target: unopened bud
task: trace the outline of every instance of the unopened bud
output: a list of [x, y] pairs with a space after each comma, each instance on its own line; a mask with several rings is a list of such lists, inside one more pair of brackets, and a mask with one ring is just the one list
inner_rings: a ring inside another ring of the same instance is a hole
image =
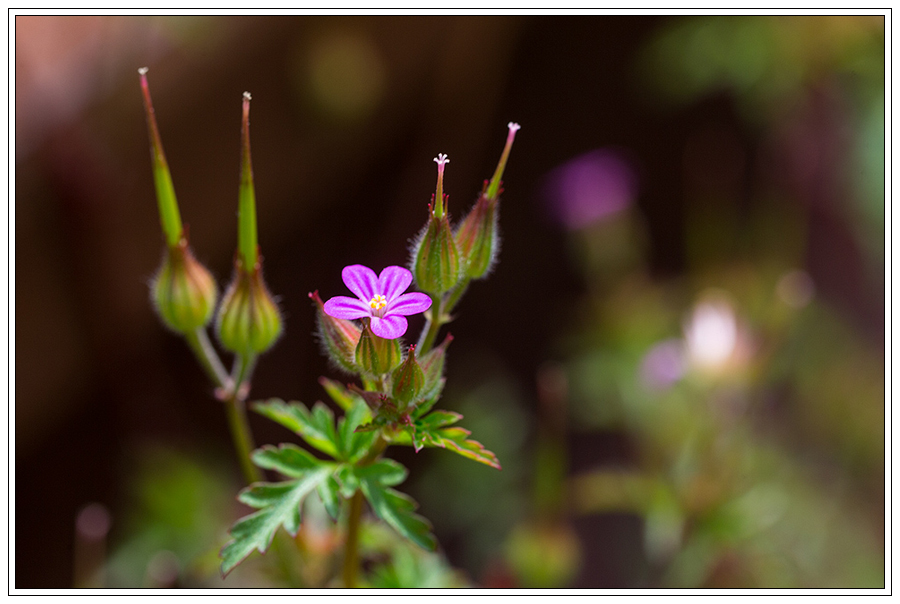
[[460, 255], [444, 207], [446, 197], [443, 193], [442, 183], [444, 166], [449, 161], [443, 153], [435, 159], [439, 165], [438, 182], [435, 197], [429, 213], [429, 219], [413, 247], [412, 262], [413, 272], [419, 289], [429, 294], [440, 295], [450, 290], [460, 281]]
[[281, 334], [282, 328], [282, 319], [277, 306], [263, 280], [260, 262], [250, 271], [243, 270], [240, 260], [237, 260], [234, 277], [223, 298], [217, 319], [217, 330], [221, 344], [227, 349], [239, 354], [248, 355], [259, 354], [269, 349]]
[[392, 390], [393, 398], [402, 405], [401, 409], [416, 399], [423, 388], [425, 383], [425, 375], [415, 357], [415, 345], [411, 345], [406, 359], [394, 372], [392, 378]]
[[420, 363], [424, 376], [424, 384], [419, 398], [429, 399], [440, 393], [443, 387], [444, 381], [443, 374], [446, 356], [446, 350], [453, 339], [452, 335], [448, 334], [442, 343], [438, 346], [434, 348], [421, 358]]
[[455, 239], [461, 258], [462, 269], [466, 277], [470, 279], [479, 279], [485, 277], [490, 271], [495, 263], [499, 249], [498, 222], [498, 198], [488, 198], [483, 192], [474, 206], [458, 225], [455, 234]]
[[317, 291], [308, 294], [317, 307], [317, 323], [320, 343], [326, 356], [340, 368], [351, 373], [358, 373], [360, 369], [355, 360], [355, 353], [361, 334], [360, 328], [352, 321], [336, 318], [329, 315], [324, 311], [324, 304]]
[[188, 333], [206, 325], [212, 317], [217, 297], [217, 289], [215, 281], [209, 271], [194, 258], [186, 241], [182, 239], [177, 245], [166, 248], [166, 253], [162, 265], [151, 286], [152, 296], [156, 309], [164, 324], [178, 333]]
[[365, 372], [374, 376], [380, 376], [390, 372], [402, 362], [402, 355], [398, 339], [385, 339], [374, 334], [369, 327], [368, 320], [364, 320], [361, 335], [355, 351], [355, 362]]

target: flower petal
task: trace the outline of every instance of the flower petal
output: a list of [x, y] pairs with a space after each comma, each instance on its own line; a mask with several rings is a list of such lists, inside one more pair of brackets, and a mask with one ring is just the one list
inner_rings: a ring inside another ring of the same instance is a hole
[[406, 318], [400, 315], [391, 315], [381, 318], [373, 316], [371, 320], [370, 327], [373, 333], [378, 336], [385, 339], [395, 339], [400, 337], [406, 332], [408, 325]]
[[378, 293], [378, 280], [373, 270], [363, 265], [352, 265], [345, 267], [342, 271], [342, 278], [346, 286], [363, 302], [367, 304]]
[[386, 297], [388, 304], [395, 298], [401, 295], [410, 285], [412, 281], [412, 273], [405, 268], [398, 266], [389, 266], [382, 270], [378, 278], [378, 284], [379, 292]]
[[385, 310], [384, 315], [388, 316], [393, 315], [411, 315], [423, 312], [432, 306], [432, 299], [426, 294], [417, 292], [413, 292], [398, 296], [393, 301], [389, 302]]
[[358, 299], [342, 296], [337, 296], [328, 300], [324, 305], [324, 312], [331, 317], [350, 320], [370, 316], [371, 310], [367, 304]]

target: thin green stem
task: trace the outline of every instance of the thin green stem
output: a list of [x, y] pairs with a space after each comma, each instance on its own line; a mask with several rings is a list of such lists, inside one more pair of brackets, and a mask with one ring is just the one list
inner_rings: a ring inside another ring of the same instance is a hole
[[449, 293], [447, 298], [444, 303], [442, 310], [444, 314], [449, 315], [466, 291], [471, 280], [470, 278], [464, 277], [462, 281]]
[[238, 397], [242, 399], [246, 397], [246, 388], [243, 387], [249, 384], [258, 356], [254, 354], [243, 355], [236, 355], [231, 378], [234, 384], [234, 390]]
[[[343, 570], [342, 574], [345, 587], [350, 588], [356, 587], [356, 581], [359, 565], [359, 533], [364, 497], [361, 490], [357, 490], [350, 501], [350, 507], [347, 520], [347, 529], [344, 550]], [[357, 467], [364, 467], [370, 465], [379, 459], [390, 443], [379, 433], [379, 437], [365, 457], [357, 463]]]
[[262, 481], [264, 477], [260, 469], [252, 463], [251, 454], [255, 447], [250, 429], [245, 407], [244, 401], [238, 397], [236, 393], [232, 393], [225, 402], [227, 415], [230, 429], [241, 467], [248, 484]]
[[433, 345], [439, 330], [443, 323], [444, 314], [442, 306], [442, 300], [441, 296], [435, 295], [431, 295], [432, 300], [431, 315], [424, 327], [417, 346], [417, 351], [420, 357], [427, 353]]
[[355, 588], [357, 585], [357, 575], [359, 564], [359, 531], [364, 498], [361, 490], [357, 490], [350, 500], [350, 506], [344, 552], [343, 575], [344, 588]]
[[232, 385], [232, 381], [212, 345], [204, 328], [197, 328], [195, 331], [184, 334], [186, 340], [198, 361], [204, 370], [217, 387], [229, 390]]
[[246, 412], [245, 401], [249, 388], [249, 381], [252, 374], [257, 356], [251, 355], [236, 355], [232, 374], [229, 379], [232, 386], [225, 399], [226, 410], [231, 434], [243, 473], [248, 483], [262, 481], [264, 477], [260, 469], [252, 463], [251, 455], [255, 446]]

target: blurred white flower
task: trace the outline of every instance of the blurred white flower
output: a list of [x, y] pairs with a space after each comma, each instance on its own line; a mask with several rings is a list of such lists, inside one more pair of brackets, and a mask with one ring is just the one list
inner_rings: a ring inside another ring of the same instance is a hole
[[731, 359], [737, 347], [739, 334], [737, 317], [731, 304], [719, 295], [706, 295], [698, 302], [684, 327], [688, 356], [690, 363], [700, 369], [716, 371], [722, 369]]

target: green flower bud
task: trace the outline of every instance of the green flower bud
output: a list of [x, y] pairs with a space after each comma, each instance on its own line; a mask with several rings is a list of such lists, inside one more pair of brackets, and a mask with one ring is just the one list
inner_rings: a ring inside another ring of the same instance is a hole
[[356, 364], [365, 372], [374, 376], [380, 376], [390, 372], [402, 362], [402, 355], [398, 339], [385, 339], [376, 335], [370, 330], [368, 320], [364, 320], [361, 335], [355, 353]]
[[309, 294], [317, 308], [317, 323], [320, 342], [324, 353], [337, 367], [351, 373], [358, 373], [360, 369], [355, 360], [355, 352], [360, 339], [361, 329], [352, 321], [332, 317], [324, 312], [324, 304], [317, 291]]
[[189, 248], [186, 240], [182, 239], [176, 246], [168, 247], [162, 265], [151, 286], [152, 297], [156, 310], [166, 326], [179, 333], [190, 333], [207, 324], [211, 318], [215, 307], [217, 296], [217, 286], [210, 272], [195, 259]]
[[425, 383], [425, 375], [415, 357], [415, 345], [411, 345], [406, 359], [394, 372], [392, 376], [392, 392], [394, 400], [401, 404], [401, 410], [407, 406], [410, 402], [414, 401], [423, 388]]
[[241, 261], [237, 259], [234, 277], [223, 298], [217, 318], [217, 330], [220, 341], [223, 347], [233, 352], [247, 356], [264, 352], [273, 345], [282, 332], [282, 319], [276, 304], [263, 281], [260, 259], [253, 270], [249, 272], [243, 269]]
[[443, 373], [445, 364], [446, 354], [446, 350], [453, 339], [452, 335], [448, 334], [442, 343], [423, 356], [420, 363], [424, 376], [424, 384], [420, 394], [420, 398], [425, 399], [429, 399], [433, 397], [442, 390], [444, 383]]
[[465, 276], [471, 279], [479, 279], [485, 277], [490, 271], [495, 263], [499, 248], [497, 198], [489, 198], [483, 193], [479, 197], [475, 205], [456, 228], [455, 241], [460, 252], [462, 268]]
[[429, 220], [423, 229], [413, 247], [412, 262], [412, 271], [420, 290], [433, 295], [440, 295], [452, 289], [459, 281], [461, 276], [459, 252], [449, 223], [449, 219], [444, 209], [445, 196], [442, 191], [442, 182], [444, 166], [449, 161], [445, 155], [441, 154], [434, 160], [438, 163], [438, 182], [434, 202], [430, 207]]

